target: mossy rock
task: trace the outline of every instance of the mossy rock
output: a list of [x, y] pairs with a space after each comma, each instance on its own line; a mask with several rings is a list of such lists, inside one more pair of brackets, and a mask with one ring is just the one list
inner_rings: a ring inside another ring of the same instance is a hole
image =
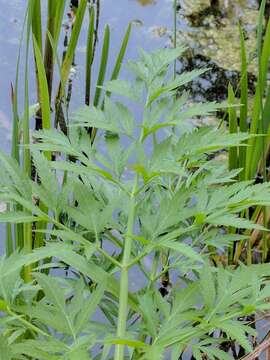
[[210, 0], [180, 0], [179, 3], [179, 5], [182, 11], [184, 11], [185, 15], [188, 16], [197, 13], [199, 13], [210, 6]]
[[[228, 0], [220, 1], [220, 14], [214, 13], [209, 6], [210, 1], [199, 1], [197, 5], [191, 6], [198, 1], [194, 0], [187, 3], [191, 4], [187, 10], [181, 7], [179, 14], [182, 20], [186, 22], [188, 26], [183, 26], [177, 35], [177, 40], [178, 44], [185, 44], [194, 51], [192, 55], [202, 55], [209, 58], [222, 68], [234, 71], [240, 71], [241, 66], [240, 51], [240, 43], [238, 23], [240, 21], [245, 34], [246, 42], [246, 47], [251, 58], [256, 46], [256, 26], [258, 15], [258, 10], [248, 6], [246, 1], [239, 1], [232, 2]], [[249, 72], [255, 73], [256, 64], [251, 63], [249, 67]], [[202, 16], [197, 22], [200, 26], [195, 27], [193, 22], [196, 17]]]

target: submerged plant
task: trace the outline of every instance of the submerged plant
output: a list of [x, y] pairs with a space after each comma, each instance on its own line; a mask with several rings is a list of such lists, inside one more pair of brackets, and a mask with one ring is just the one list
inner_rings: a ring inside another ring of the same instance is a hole
[[[1, 153], [0, 199], [9, 205], [8, 210], [0, 215], [1, 222], [36, 224], [36, 230], [46, 245], [26, 254], [16, 252], [9, 257], [2, 257], [0, 264], [0, 296], [1, 322], [0, 353], [6, 354], [5, 360], [30, 358], [42, 360], [109, 359], [119, 360], [128, 359], [179, 359], [191, 350], [194, 359], [232, 359], [239, 356], [239, 346], [246, 354], [253, 349], [249, 337], [255, 335], [255, 331], [246, 320], [246, 316], [269, 309], [269, 285], [267, 281], [270, 271], [268, 266], [261, 265], [233, 268], [213, 267], [209, 256], [224, 251], [236, 241], [246, 239], [245, 235], [235, 233], [232, 229], [263, 229], [263, 227], [238, 215], [252, 206], [270, 206], [270, 187], [268, 183], [253, 185], [252, 181], [235, 182], [239, 170], [228, 171], [218, 160], [209, 160], [209, 156], [217, 150], [238, 146], [251, 137], [247, 133], [229, 134], [225, 130], [211, 127], [197, 128], [190, 125], [189, 119], [194, 116], [209, 114], [224, 106], [214, 103], [187, 105], [189, 94], [185, 92], [176, 97], [181, 88], [205, 70], [197, 70], [170, 77], [170, 64], [186, 50], [184, 48], [160, 50], [152, 54], [141, 51], [139, 61], [128, 65], [135, 77], [133, 82], [113, 80], [106, 83], [106, 95], [103, 109], [87, 106], [76, 111], [73, 115], [67, 135], [57, 129], [41, 130], [33, 135], [38, 140], [29, 146], [39, 178], [38, 184], [27, 176], [14, 160]], [[99, 129], [95, 143], [89, 139], [88, 127]], [[134, 101], [140, 108], [138, 120], [128, 105]], [[23, 268], [32, 269], [27, 283], [21, 276]], [[171, 276], [167, 284], [163, 275], [169, 272]], [[48, 153], [55, 154], [54, 161], [47, 157]], [[38, 227], [41, 222], [47, 227]]]

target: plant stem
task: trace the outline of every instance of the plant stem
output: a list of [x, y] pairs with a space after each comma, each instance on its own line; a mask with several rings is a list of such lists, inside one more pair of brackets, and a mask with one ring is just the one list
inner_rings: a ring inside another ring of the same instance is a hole
[[[24, 90], [24, 115], [22, 123], [23, 135], [23, 143], [24, 147], [23, 154], [23, 168], [26, 175], [31, 176], [31, 161], [30, 150], [26, 147], [29, 145], [30, 141], [29, 116], [29, 98], [28, 79], [29, 55], [30, 37], [31, 27], [32, 23], [33, 11], [35, 4], [34, 0], [29, 0], [28, 4], [27, 21], [26, 39], [25, 62], [25, 67]], [[32, 238], [31, 223], [23, 223], [23, 243], [24, 250], [27, 254], [32, 251]], [[31, 265], [24, 267], [23, 275], [25, 283], [31, 281]]]
[[[138, 175], [136, 175], [134, 182], [133, 189], [130, 195], [130, 207], [128, 219], [127, 230], [125, 238], [123, 259], [122, 260], [122, 264], [120, 282], [119, 312], [117, 328], [117, 336], [120, 338], [124, 338], [126, 331], [126, 326], [128, 306], [128, 292], [129, 290], [128, 285], [129, 281], [128, 276], [130, 256], [132, 247], [133, 231], [135, 216], [136, 201], [135, 196], [137, 190], [138, 182]], [[116, 345], [114, 360], [124, 360], [124, 345]]]

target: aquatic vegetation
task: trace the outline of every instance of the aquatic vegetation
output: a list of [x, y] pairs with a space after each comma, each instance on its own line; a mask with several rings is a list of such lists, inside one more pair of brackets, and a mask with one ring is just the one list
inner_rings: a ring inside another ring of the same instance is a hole
[[[240, 105], [239, 124], [238, 126], [237, 114], [235, 110], [230, 110], [229, 117], [230, 129], [231, 133], [236, 133], [240, 131], [248, 132], [254, 136], [247, 141], [247, 148], [240, 147], [232, 150], [229, 156], [230, 169], [243, 168], [238, 178], [242, 180], [256, 179], [257, 182], [267, 182], [270, 175], [266, 172], [269, 160], [269, 86], [267, 82], [269, 58], [270, 54], [269, 40], [270, 34], [270, 25], [269, 21], [264, 29], [264, 15], [266, 2], [262, 0], [258, 22], [257, 39], [257, 80], [254, 97], [250, 98], [248, 90], [248, 73], [249, 65], [247, 51], [247, 47], [242, 29], [240, 27], [241, 61], [241, 80], [239, 85], [240, 95], [240, 100], [237, 99], [235, 94], [239, 89], [234, 90], [230, 86], [229, 93], [229, 102]], [[267, 261], [269, 252], [269, 242], [268, 235], [264, 232], [250, 232], [250, 239], [245, 250], [244, 248], [246, 244], [241, 242], [235, 250], [234, 259], [237, 262], [243, 251], [247, 253], [246, 258], [248, 262], [257, 261], [253, 256], [259, 246], [261, 249], [261, 259], [258, 261]], [[250, 217], [266, 227], [268, 227], [269, 219], [269, 214], [267, 208], [258, 207], [250, 214], [246, 213], [242, 216]]]
[[[106, 25], [102, 47], [102, 56], [100, 60], [97, 84], [93, 84], [91, 76], [92, 67], [96, 57], [97, 39], [99, 28], [100, 5], [98, 0], [94, 4], [85, 0], [78, 2], [71, 1], [68, 13], [68, 21], [64, 22], [65, 10], [69, 2], [62, 0], [56, 1], [47, 0], [47, 19], [45, 28], [42, 33], [42, 8], [40, 0], [29, 0], [24, 26], [25, 34], [25, 44], [22, 43], [23, 35], [21, 39], [16, 75], [15, 84], [12, 88], [13, 122], [12, 156], [18, 163], [23, 164], [25, 173], [38, 181], [37, 175], [31, 159], [30, 151], [28, 147], [31, 136], [30, 120], [35, 117], [35, 130], [55, 128], [60, 128], [66, 134], [68, 130], [69, 114], [69, 105], [72, 94], [72, 72], [75, 66], [75, 58], [79, 37], [82, 31], [83, 23], [87, 12], [89, 13], [88, 22], [89, 20], [85, 69], [85, 98], [81, 99], [82, 103], [91, 104], [101, 107], [104, 100], [104, 92], [102, 88], [106, 74], [110, 45], [110, 27]], [[7, 225], [7, 235], [6, 244], [7, 254], [11, 254], [16, 248], [23, 248], [28, 251], [40, 244], [39, 235], [32, 232], [31, 225], [19, 225], [13, 226]], [[31, 42], [32, 40], [36, 77], [36, 81], [38, 108], [29, 105], [29, 70]], [[118, 77], [126, 51], [132, 26], [129, 25], [125, 34], [110, 77], [113, 81]], [[18, 101], [18, 83], [20, 75], [21, 55], [23, 45], [25, 45], [24, 74], [24, 112], [23, 119], [19, 118]], [[61, 47], [61, 30], [63, 24], [64, 30], [64, 51], [61, 58], [59, 51]], [[95, 135], [95, 131], [90, 130], [93, 142]], [[45, 156], [49, 159], [52, 153], [48, 152]], [[18, 149], [24, 144], [22, 154]], [[93, 99], [90, 97], [92, 87]], [[50, 111], [54, 106], [54, 112]], [[46, 224], [41, 225], [46, 228]]]
[[[4, 360], [113, 360], [246, 359], [259, 354], [267, 347], [265, 342], [256, 348], [257, 334], [256, 323], [268, 314], [270, 309], [269, 264], [256, 264], [254, 238], [259, 239], [262, 256], [260, 262], [268, 262], [268, 209], [270, 205], [270, 184], [267, 180], [266, 166], [268, 157], [268, 74], [270, 22], [264, 31], [265, 0], [261, 5], [257, 30], [257, 80], [251, 116], [249, 102], [249, 58], [246, 39], [241, 27], [236, 25], [240, 35], [241, 75], [238, 89], [229, 84], [227, 103], [194, 101], [191, 91], [193, 82], [209, 70], [199, 67], [190, 71], [179, 71], [176, 61], [188, 52], [185, 46], [177, 47], [177, 20], [178, 2], [173, 0], [173, 48], [160, 50], [150, 53], [140, 50], [139, 61], [127, 63], [130, 73], [129, 80], [118, 79], [132, 28], [129, 24], [110, 75], [107, 75], [110, 44], [110, 26], [106, 26], [103, 32], [96, 84], [92, 75], [97, 46], [100, 7], [99, 2], [71, 1], [69, 20], [65, 25], [63, 58], [59, 56], [62, 24], [65, 12], [65, 1], [48, 1], [46, 31], [42, 34], [41, 1], [29, 0], [25, 23], [25, 40], [21, 40], [15, 83], [11, 90], [13, 113], [13, 140], [11, 156], [0, 151], [0, 222], [5, 223], [7, 231], [6, 254], [0, 257], [0, 359], [4, 353]], [[88, 19], [85, 66], [83, 107], [70, 112], [69, 102], [73, 95], [72, 79], [79, 38], [87, 12]], [[200, 126], [191, 120], [206, 117], [214, 117], [217, 112], [229, 115], [229, 130], [224, 123]], [[24, 113], [19, 117], [18, 104], [21, 54], [24, 54]], [[35, 71], [38, 105], [29, 106], [29, 71]], [[204, 6], [210, 6], [214, 12], [224, 11], [220, 1], [198, 1], [199, 13], [204, 13]], [[33, 69], [29, 65], [32, 48], [35, 62]], [[30, 120], [35, 117], [35, 130], [31, 131]], [[261, 171], [263, 181], [254, 178]]]
[[[265, 312], [270, 305], [265, 299], [269, 296], [268, 265], [240, 266], [236, 269], [211, 266], [211, 259], [217, 251], [225, 252], [235, 241], [246, 239], [245, 235], [234, 233], [233, 229], [263, 229], [259, 225], [238, 215], [253, 206], [270, 206], [270, 183], [253, 185], [251, 181], [235, 182], [239, 170], [229, 170], [209, 158], [216, 150], [235, 147], [251, 138], [247, 133], [231, 134], [217, 127], [191, 128], [187, 121], [193, 116], [212, 113], [227, 105], [214, 103], [201, 103], [191, 106], [187, 102], [188, 94], [184, 91], [179, 97], [175, 97], [177, 91], [202, 73], [202, 69], [173, 76], [169, 65], [184, 52], [185, 48], [159, 50], [151, 55], [141, 50], [140, 60], [128, 64], [134, 76], [134, 81], [114, 80], [105, 83], [106, 95], [103, 108], [85, 106], [75, 111], [71, 118], [67, 135], [59, 129], [43, 129], [32, 134], [37, 141], [28, 146], [40, 181], [34, 182], [14, 160], [0, 152], [0, 200], [9, 204], [7, 211], [0, 214], [0, 221], [21, 224], [36, 224], [36, 232], [41, 234], [44, 245], [30, 252], [14, 252], [10, 257], [1, 257], [0, 290], [2, 319], [0, 323], [1, 333], [0, 350], [10, 359], [34, 358], [39, 359], [177, 359], [190, 350], [196, 359], [202, 359], [205, 353], [211, 358], [232, 359], [239, 354], [252, 351], [252, 345], [247, 334], [255, 336], [255, 331], [245, 318], [257, 311]], [[123, 97], [142, 106], [141, 119], [137, 123], [131, 110], [119, 100]], [[87, 131], [88, 127], [99, 129], [94, 144]], [[227, 342], [241, 346], [231, 346], [232, 356], [227, 350]], [[29, 278], [24, 276], [23, 268], [28, 270]], [[165, 253], [168, 257], [166, 263], [162, 257]], [[62, 156], [47, 157], [48, 153]]]

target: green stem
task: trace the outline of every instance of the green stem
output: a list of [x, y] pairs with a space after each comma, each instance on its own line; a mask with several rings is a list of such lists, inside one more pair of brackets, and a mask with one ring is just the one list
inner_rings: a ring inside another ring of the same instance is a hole
[[7, 307], [6, 311], [9, 315], [14, 317], [15, 319], [19, 321], [29, 329], [37, 333], [46, 337], [47, 337], [51, 336], [45, 332], [34, 325], [19, 315], [15, 313]]
[[[25, 62], [25, 68], [24, 91], [24, 115], [22, 123], [23, 133], [23, 143], [24, 147], [23, 152], [23, 168], [25, 173], [31, 178], [31, 163], [30, 150], [27, 146], [29, 145], [30, 141], [29, 116], [29, 100], [28, 77], [29, 57], [30, 35], [32, 22], [33, 12], [35, 4], [33, 0], [29, 0], [28, 4], [27, 25], [26, 39]], [[31, 223], [23, 223], [23, 236], [24, 242], [23, 244], [25, 253], [28, 253], [32, 251], [32, 238]], [[31, 265], [24, 267], [23, 275], [24, 277], [24, 281], [27, 282], [31, 281]]]
[[[137, 190], [138, 182], [138, 175], [136, 175], [134, 182], [133, 189], [130, 195], [130, 208], [129, 212], [127, 230], [125, 238], [123, 259], [122, 260], [122, 264], [120, 282], [119, 312], [117, 328], [117, 336], [120, 338], [124, 338], [126, 333], [126, 326], [128, 306], [128, 288], [129, 278], [128, 280], [129, 263], [131, 254], [133, 234], [133, 230], [135, 218], [136, 200], [135, 195]], [[124, 360], [124, 345], [116, 345], [114, 360]]]

